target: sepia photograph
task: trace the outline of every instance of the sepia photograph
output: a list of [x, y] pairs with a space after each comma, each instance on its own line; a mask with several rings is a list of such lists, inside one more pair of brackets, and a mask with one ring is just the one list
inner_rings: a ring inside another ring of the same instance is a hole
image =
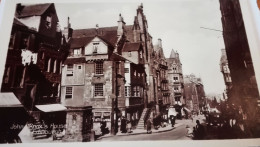
[[[1, 47], [0, 84], [0, 144], [31, 143], [70, 143], [93, 142], [97, 143], [106, 142], [133, 141], [179, 141], [236, 140], [256, 139], [260, 138], [260, 71], [259, 67], [260, 59], [260, 29], [255, 18], [260, 20], [260, 0], [206, 0], [138, 1], [113, 1], [109, 2], [99, 1], [34, 1], [24, 0], [9, 2], [1, 0], [2, 6], [0, 21], [2, 43]], [[2, 15], [8, 13], [8, 20]]]

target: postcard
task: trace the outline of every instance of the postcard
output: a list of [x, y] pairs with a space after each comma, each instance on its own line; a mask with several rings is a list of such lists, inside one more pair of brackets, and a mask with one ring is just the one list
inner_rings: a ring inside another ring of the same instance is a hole
[[103, 145], [108, 142], [112, 145], [125, 145], [130, 142], [139, 145], [145, 144], [151, 146], [162, 143], [166, 145], [182, 145], [193, 146], [225, 144], [231, 146], [238, 142], [240, 146], [256, 146], [260, 136], [260, 107], [259, 86], [260, 34], [259, 22], [260, 12], [258, 5], [260, 1], [218, 0], [128, 1], [57, 1], [53, 0], [47, 1], [18, 0], [8, 1], [0, 2], [2, 9], [0, 13], [1, 36], [0, 93], [0, 140], [1, 144], [48, 143], [58, 143], [64, 145], [71, 143], [84, 143], [91, 145]]

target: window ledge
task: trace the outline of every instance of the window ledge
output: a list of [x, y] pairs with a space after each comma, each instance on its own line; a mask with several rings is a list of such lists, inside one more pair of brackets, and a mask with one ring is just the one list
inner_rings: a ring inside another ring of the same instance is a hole
[[93, 97], [95, 98], [91, 98], [91, 101], [105, 101], [105, 97]]
[[94, 77], [100, 77], [104, 76], [104, 74], [94, 74]]

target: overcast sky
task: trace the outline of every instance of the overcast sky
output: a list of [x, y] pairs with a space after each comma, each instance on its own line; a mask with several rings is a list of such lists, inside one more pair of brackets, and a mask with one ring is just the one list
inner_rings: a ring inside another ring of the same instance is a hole
[[[224, 46], [222, 32], [203, 29], [199, 27], [213, 28], [212, 29], [222, 30], [221, 17], [219, 6], [219, 0], [173, 0], [170, 2], [160, 2], [156, 1], [150, 2], [143, 2], [144, 12], [147, 18], [149, 32], [153, 38], [153, 44], [157, 43], [158, 38], [162, 38], [162, 43], [164, 50], [165, 57], [168, 58], [172, 49], [177, 50], [180, 56], [183, 68], [183, 74], [185, 75], [193, 73], [197, 76], [202, 78], [206, 93], [222, 93], [225, 89], [223, 77], [220, 71], [219, 63], [220, 63], [221, 50]], [[89, 3], [67, 4], [56, 3], [55, 5], [62, 28], [66, 26], [68, 16], [70, 17], [70, 21], [73, 29], [86, 28], [93, 28], [97, 24], [101, 27], [117, 26], [118, 14], [121, 13], [127, 25], [132, 25], [137, 8], [141, 2], [125, 2], [101, 3], [87, 2]]]

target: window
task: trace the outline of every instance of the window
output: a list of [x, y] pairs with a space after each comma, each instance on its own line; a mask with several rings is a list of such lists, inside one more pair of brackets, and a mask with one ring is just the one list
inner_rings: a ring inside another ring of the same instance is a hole
[[80, 66], [79, 64], [78, 69], [81, 69], [81, 65]]
[[93, 53], [97, 53], [99, 43], [93, 43]]
[[46, 27], [49, 28], [51, 27], [51, 20], [52, 20], [51, 16], [47, 16], [46, 19]]
[[103, 96], [103, 84], [95, 84], [94, 89], [94, 95], [95, 97], [99, 96]]
[[131, 51], [128, 51], [128, 56], [131, 57]]
[[51, 57], [48, 61], [48, 65], [47, 72], [50, 72], [51, 68]]
[[57, 69], [57, 60], [54, 61], [53, 73], [56, 73]]
[[120, 97], [121, 95], [121, 87], [119, 85], [117, 88], [117, 94], [116, 95]]
[[131, 95], [131, 87], [129, 86], [125, 86], [125, 95], [126, 97], [130, 97]]
[[41, 58], [44, 59], [45, 55], [43, 51], [42, 54]]
[[104, 112], [103, 115], [103, 119], [106, 121], [110, 121], [110, 116], [111, 116], [110, 112]]
[[6, 67], [5, 69], [4, 82], [4, 83], [8, 83], [9, 81], [10, 71], [10, 67]]
[[173, 77], [174, 81], [178, 81], [178, 77], [174, 77], [174, 79]]
[[81, 49], [74, 49], [73, 52], [74, 55], [81, 55]]
[[60, 61], [59, 71], [61, 75], [62, 72], [62, 61]]
[[133, 89], [132, 93], [133, 91], [132, 96], [137, 97], [141, 96], [140, 95], [139, 86], [134, 86]]
[[129, 68], [125, 68], [124, 71], [125, 69], [125, 73], [129, 73]]
[[67, 67], [67, 71], [72, 71], [73, 69], [73, 64], [68, 64]]
[[72, 92], [73, 88], [71, 87], [66, 87], [66, 93], [65, 98], [67, 99], [72, 98]]
[[67, 76], [73, 76], [73, 64], [68, 64], [67, 67]]
[[95, 65], [95, 73], [98, 74], [103, 74], [103, 62], [96, 62]]
[[100, 122], [101, 120], [102, 113], [100, 112], [94, 112], [94, 121], [96, 122]]
[[178, 87], [174, 87], [174, 91], [178, 91], [180, 89]]

